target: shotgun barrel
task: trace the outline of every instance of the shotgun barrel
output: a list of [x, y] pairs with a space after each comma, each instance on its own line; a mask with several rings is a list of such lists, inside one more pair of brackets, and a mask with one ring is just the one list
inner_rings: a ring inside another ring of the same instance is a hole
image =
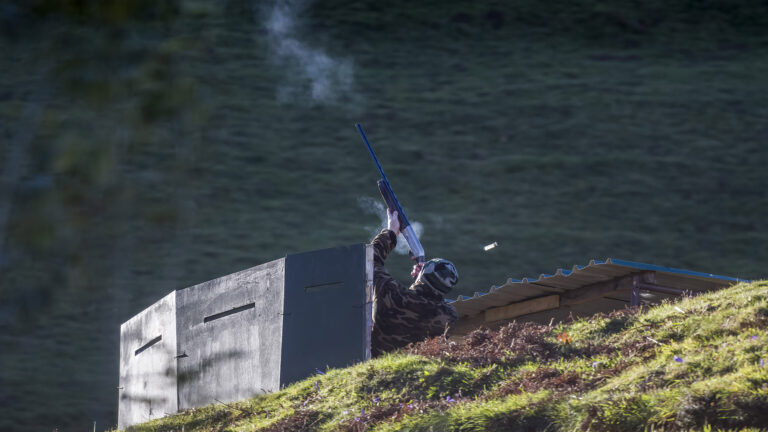
[[408, 244], [412, 258], [420, 263], [424, 263], [425, 259], [425, 252], [393, 190], [385, 173], [361, 126], [358, 122], [356, 126], [381, 175], [381, 179], [377, 181], [378, 188], [390, 212], [397, 211], [402, 233]]

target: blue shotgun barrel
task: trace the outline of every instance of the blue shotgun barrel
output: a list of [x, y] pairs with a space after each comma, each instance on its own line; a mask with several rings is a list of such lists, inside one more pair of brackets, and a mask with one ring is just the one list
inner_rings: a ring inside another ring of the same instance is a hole
[[381, 194], [388, 207], [390, 212], [397, 211], [402, 233], [406, 239], [414, 259], [421, 263], [425, 262], [425, 254], [423, 248], [398, 200], [386, 176], [380, 163], [367, 138], [359, 122], [356, 126], [374, 161], [381, 175], [381, 179], [376, 182]]

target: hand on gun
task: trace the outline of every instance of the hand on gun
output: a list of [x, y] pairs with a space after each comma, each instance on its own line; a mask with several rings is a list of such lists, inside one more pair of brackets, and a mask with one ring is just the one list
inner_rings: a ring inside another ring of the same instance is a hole
[[398, 217], [398, 211], [390, 212], [389, 207], [387, 210], [387, 225], [388, 229], [394, 232], [397, 237], [400, 232], [400, 223]]
[[417, 278], [422, 269], [423, 269], [424, 263], [417, 263], [415, 264], [414, 265], [411, 274], [411, 275], [414, 279]]
[[[390, 212], [387, 208], [387, 228], [392, 231], [397, 235], [399, 235], [400, 225], [399, 220], [397, 216], [398, 215], [397, 211]], [[421, 271], [423, 267], [423, 263], [416, 263], [413, 267], [411, 274], [412, 277], [416, 278]]]

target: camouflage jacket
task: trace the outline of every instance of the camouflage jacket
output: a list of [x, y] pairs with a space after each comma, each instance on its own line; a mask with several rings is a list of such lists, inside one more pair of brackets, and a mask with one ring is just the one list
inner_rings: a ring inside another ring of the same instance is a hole
[[441, 293], [419, 282], [414, 282], [410, 287], [406, 287], [392, 278], [384, 266], [384, 262], [389, 254], [396, 246], [397, 238], [392, 231], [385, 229], [371, 241], [374, 248], [374, 291], [373, 312], [372, 355], [377, 356], [415, 342], [443, 334], [451, 324], [457, 320], [457, 314], [454, 307], [446, 303]]

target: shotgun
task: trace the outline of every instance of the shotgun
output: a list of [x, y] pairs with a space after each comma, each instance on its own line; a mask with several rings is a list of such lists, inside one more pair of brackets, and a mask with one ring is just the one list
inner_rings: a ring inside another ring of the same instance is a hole
[[422, 264], [425, 262], [425, 252], [409, 221], [392, 188], [375, 153], [372, 148], [359, 122], [356, 126], [376, 165], [381, 175], [381, 179], [377, 181], [378, 188], [390, 212], [397, 211], [401, 231], [406, 240], [410, 250], [411, 258]]

